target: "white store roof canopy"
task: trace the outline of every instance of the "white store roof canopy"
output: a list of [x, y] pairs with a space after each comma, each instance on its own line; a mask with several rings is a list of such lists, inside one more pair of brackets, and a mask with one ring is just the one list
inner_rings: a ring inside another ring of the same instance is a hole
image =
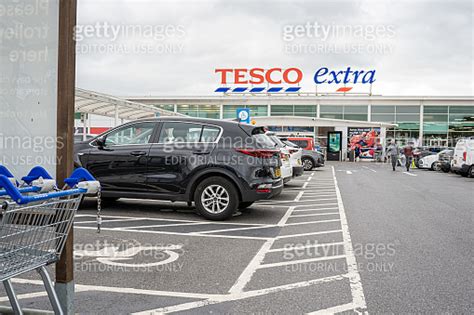
[[92, 114], [104, 116], [113, 117], [117, 120], [119, 119], [132, 120], [143, 118], [150, 118], [158, 116], [184, 116], [184, 115], [170, 111], [164, 110], [154, 106], [126, 100], [109, 95], [104, 94], [82, 89], [76, 87], [75, 92], [75, 112]]

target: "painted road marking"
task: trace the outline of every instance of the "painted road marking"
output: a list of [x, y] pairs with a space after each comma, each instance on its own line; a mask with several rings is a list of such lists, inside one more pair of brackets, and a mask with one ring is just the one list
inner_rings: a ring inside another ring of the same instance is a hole
[[334, 166], [332, 166], [333, 179], [335, 184], [338, 201], [340, 216], [344, 246], [346, 256], [346, 260], [350, 282], [351, 292], [354, 305], [361, 310], [365, 311], [367, 307], [360, 276], [357, 265], [357, 262], [353, 250], [353, 248], [347, 220], [341, 194], [338, 185]]
[[291, 218], [304, 217], [315, 216], [332, 215], [336, 215], [334, 214], [338, 215], [340, 213], [338, 212], [325, 212], [323, 213], [312, 214], [308, 214], [294, 215], [296, 214], [291, 215]]
[[346, 174], [351, 175], [353, 174], [352, 171], [346, 171]]
[[343, 231], [341, 230], [329, 230], [327, 231], [312, 232], [306, 233], [295, 234], [283, 235], [277, 236], [276, 239], [295, 238], [293, 237], [309, 236], [325, 234], [339, 233]]
[[374, 171], [376, 170], [370, 168], [366, 166], [364, 166], [362, 167], [376, 173], [378, 171]]
[[303, 245], [291, 246], [280, 248], [270, 249], [269, 252], [279, 252], [295, 250], [299, 250], [313, 248], [328, 247], [341, 245], [345, 244], [342, 242], [333, 242], [329, 243], [324, 243], [307, 245]]
[[408, 172], [402, 172], [407, 175], [414, 176], [416, 177], [418, 175]]
[[263, 264], [259, 265], [258, 269], [262, 269], [269, 268], [285, 266], [290, 265], [307, 263], [321, 261], [340, 259], [346, 258], [346, 256], [344, 255], [336, 255], [332, 256], [329, 256], [314, 258], [303, 259], [297, 260], [286, 261], [274, 263]]

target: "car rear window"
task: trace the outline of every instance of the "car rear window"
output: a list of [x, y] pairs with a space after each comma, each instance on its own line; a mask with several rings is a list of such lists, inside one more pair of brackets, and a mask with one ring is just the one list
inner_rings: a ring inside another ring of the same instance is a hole
[[291, 140], [291, 142], [292, 142], [301, 148], [306, 148], [308, 145], [308, 141], [306, 140]]
[[252, 137], [260, 147], [265, 148], [273, 148], [275, 147], [275, 143], [270, 139], [270, 137], [263, 133], [256, 133], [258, 134], [253, 134]]

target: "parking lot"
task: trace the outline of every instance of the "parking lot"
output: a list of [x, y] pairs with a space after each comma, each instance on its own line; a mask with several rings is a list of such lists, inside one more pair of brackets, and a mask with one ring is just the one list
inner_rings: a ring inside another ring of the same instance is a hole
[[[307, 313], [322, 314], [352, 311], [361, 312], [443, 311], [464, 312], [469, 307], [468, 282], [464, 276], [468, 271], [472, 248], [468, 239], [473, 201], [472, 192], [474, 180], [454, 175], [417, 170], [407, 173], [400, 169], [394, 173], [385, 164], [365, 163], [333, 163], [292, 180], [278, 198], [257, 203], [247, 212], [239, 213], [229, 221], [215, 222], [203, 219], [184, 203], [124, 199], [103, 210], [104, 223], [100, 234], [96, 234], [95, 203], [88, 201], [77, 216], [75, 227], [75, 251], [76, 311], [80, 313], [179, 313], [286, 314]], [[14, 279], [22, 307], [46, 310], [50, 307], [36, 274]], [[433, 297], [447, 285], [459, 292], [456, 297]], [[0, 305], [9, 305], [2, 290], [0, 296]]]

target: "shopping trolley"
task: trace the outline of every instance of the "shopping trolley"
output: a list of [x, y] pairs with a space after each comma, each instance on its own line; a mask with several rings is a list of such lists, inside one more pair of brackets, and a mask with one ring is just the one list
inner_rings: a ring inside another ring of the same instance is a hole
[[[19, 192], [23, 194], [26, 193], [45, 193], [57, 189], [56, 182], [52, 177], [43, 167], [37, 166], [31, 169], [29, 173], [21, 179], [23, 183], [19, 183], [10, 171], [4, 166], [0, 164], [0, 175], [4, 175], [14, 186], [18, 187]], [[0, 188], [0, 199], [10, 199], [10, 196], [6, 190]]]
[[86, 169], [80, 168], [74, 171], [70, 177], [65, 180], [65, 189], [44, 193], [24, 194], [13, 184], [11, 179], [4, 175], [0, 175], [0, 188], [6, 191], [10, 199], [4, 201], [2, 205], [3, 213], [3, 219], [0, 225], [0, 279], [3, 283], [8, 297], [13, 309], [16, 314], [23, 314], [11, 282], [11, 278], [33, 270], [37, 270], [43, 281], [55, 314], [63, 314], [58, 298], [47, 270], [46, 266], [59, 260], [63, 248], [74, 219], [75, 214], [84, 194], [96, 194], [101, 186]]

